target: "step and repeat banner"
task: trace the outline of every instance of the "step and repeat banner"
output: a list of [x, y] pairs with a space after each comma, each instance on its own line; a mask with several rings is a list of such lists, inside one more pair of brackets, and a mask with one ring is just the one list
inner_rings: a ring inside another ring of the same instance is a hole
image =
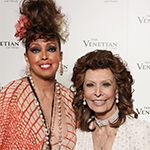
[[[150, 0], [56, 0], [57, 4], [62, 7], [62, 10], [66, 15], [68, 19], [69, 27], [70, 34], [69, 39], [65, 45], [62, 45], [63, 54], [64, 76], [57, 75], [57, 79], [62, 83], [68, 87], [71, 85], [70, 79], [72, 73], [72, 69], [77, 58], [86, 53], [93, 50], [98, 49], [106, 49], [110, 50], [114, 53], [118, 54], [127, 62], [135, 81], [133, 94], [135, 109], [138, 113], [140, 118], [150, 121], [150, 60]], [[22, 0], [0, 0], [0, 69], [0, 88], [12, 80], [19, 78], [25, 74], [25, 70], [26, 66], [24, 59], [24, 47], [16, 40], [14, 36], [15, 30], [15, 25], [19, 17], [19, 6]]]

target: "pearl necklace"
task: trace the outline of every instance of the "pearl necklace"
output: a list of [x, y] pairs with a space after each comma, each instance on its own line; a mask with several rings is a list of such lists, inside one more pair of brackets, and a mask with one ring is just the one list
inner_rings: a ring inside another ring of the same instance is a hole
[[[45, 129], [45, 133], [46, 137], [45, 137], [47, 146], [49, 149], [50, 150], [51, 150], [50, 138], [51, 134], [51, 129], [53, 117], [54, 101], [54, 97], [53, 100], [52, 104], [51, 117], [51, 123], [50, 125], [47, 124], [46, 119], [44, 115], [43, 111], [41, 107], [40, 101], [35, 91], [34, 84], [33, 80], [31, 75], [27, 77], [27, 79], [34, 94], [36, 100], [36, 104], [38, 107], [38, 111], [41, 118], [44, 124]], [[58, 130], [59, 134], [59, 137], [58, 142], [59, 146], [59, 150], [61, 149], [62, 141], [62, 119], [61, 104], [61, 96], [60, 87], [58, 83], [56, 82], [55, 86], [57, 98], [58, 110], [58, 118], [59, 132]], [[48, 128], [49, 125], [49, 129]]]
[[95, 116], [95, 121], [98, 126], [100, 127], [108, 125], [116, 121], [119, 117], [119, 111], [118, 107], [116, 107], [116, 111], [115, 112], [112, 116], [108, 118], [103, 120], [99, 119], [98, 120]]
[[56, 81], [56, 91], [57, 97], [58, 111], [58, 124], [59, 130], [58, 131], [59, 135], [58, 142], [59, 148], [57, 149], [61, 150], [62, 140], [62, 113], [61, 109], [62, 111], [61, 104], [61, 96], [60, 87], [58, 83]]

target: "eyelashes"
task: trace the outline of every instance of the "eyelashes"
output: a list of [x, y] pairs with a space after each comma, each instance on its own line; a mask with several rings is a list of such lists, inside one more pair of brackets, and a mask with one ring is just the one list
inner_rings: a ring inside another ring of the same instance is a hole
[[108, 87], [112, 85], [111, 84], [107, 82], [102, 84], [104, 87]]
[[51, 52], [55, 52], [57, 48], [54, 46], [49, 46], [47, 50], [47, 51]]
[[91, 83], [87, 83], [86, 85], [87, 87], [91, 87], [95, 85]]
[[[50, 46], [46, 48], [46, 51], [51, 52], [55, 52], [57, 50], [56, 46]], [[30, 48], [30, 51], [34, 53], [39, 53], [41, 50], [41, 48], [37, 47], [34, 47]]]
[[36, 47], [32, 47], [34, 48], [30, 48], [30, 50], [31, 52], [36, 53], [40, 52], [40, 49]]
[[[100, 85], [103, 87], [110, 87], [112, 84], [108, 82], [105, 82]], [[91, 88], [89, 87], [94, 87], [96, 85], [92, 83], [86, 83], [85, 86]]]

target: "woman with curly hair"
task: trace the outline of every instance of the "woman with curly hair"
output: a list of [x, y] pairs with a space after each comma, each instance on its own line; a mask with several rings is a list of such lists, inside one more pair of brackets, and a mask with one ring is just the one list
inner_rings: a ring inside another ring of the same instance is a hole
[[[0, 149], [11, 150], [46, 150], [50, 149], [59, 150], [72, 150], [75, 146], [75, 119], [74, 112], [72, 107], [73, 93], [55, 79], [58, 68], [61, 63], [62, 59], [61, 42], [65, 42], [68, 36], [67, 25], [65, 15], [61, 12], [61, 8], [57, 7], [53, 0], [24, 0], [20, 8], [21, 15], [16, 27], [16, 32], [15, 36], [25, 45], [25, 58], [27, 65], [27, 73], [25, 77], [11, 82], [4, 87], [0, 92]], [[60, 72], [62, 75], [62, 66], [60, 65]]]
[[138, 114], [133, 110], [132, 89], [133, 79], [131, 74], [127, 67], [127, 65], [119, 56], [114, 54], [110, 51], [106, 50], [96, 50], [91, 52], [90, 52], [78, 59], [73, 69], [73, 74], [72, 79], [74, 90], [75, 95], [74, 100], [74, 109], [76, 113], [77, 127], [77, 139], [76, 150], [115, 150], [150, 150], [150, 124], [144, 121], [137, 120]]

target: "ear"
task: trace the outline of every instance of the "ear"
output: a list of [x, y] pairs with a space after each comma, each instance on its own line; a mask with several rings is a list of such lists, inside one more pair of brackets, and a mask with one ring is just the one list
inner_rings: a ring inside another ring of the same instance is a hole
[[60, 61], [64, 60], [63, 59], [63, 52], [61, 50], [60, 55]]
[[117, 96], [118, 92], [118, 90], [117, 88], [115, 93], [116, 93]]

